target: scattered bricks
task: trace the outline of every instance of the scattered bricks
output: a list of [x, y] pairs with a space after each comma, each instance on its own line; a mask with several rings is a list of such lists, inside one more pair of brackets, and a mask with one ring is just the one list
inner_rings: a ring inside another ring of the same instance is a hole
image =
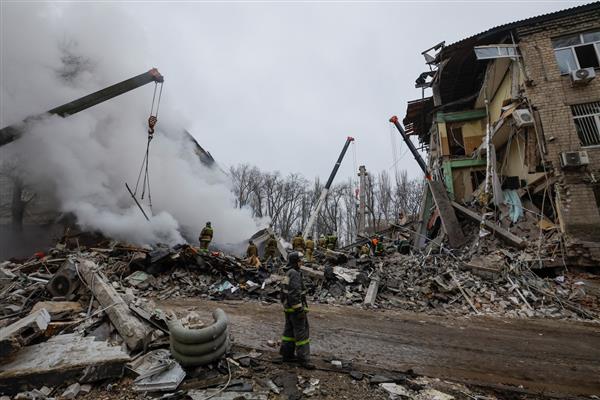
[[4, 328], [0, 329], [0, 357], [3, 357], [16, 351], [44, 333], [47, 328], [51, 318], [49, 313], [45, 309], [41, 309], [33, 313]]

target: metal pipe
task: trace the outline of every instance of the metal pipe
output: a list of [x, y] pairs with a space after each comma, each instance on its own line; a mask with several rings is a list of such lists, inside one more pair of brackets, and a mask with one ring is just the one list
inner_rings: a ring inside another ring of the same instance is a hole
[[[160, 74], [156, 68], [154, 68], [146, 72], [88, 95], [54, 108], [46, 112], [45, 114], [58, 115], [64, 118], [79, 112], [110, 99], [152, 82], [163, 83], [165, 78]], [[44, 114], [31, 116], [19, 123], [0, 129], [0, 147], [17, 139], [22, 133], [24, 124], [32, 120], [42, 117]]]
[[426, 164], [424, 160], [418, 152], [414, 145], [400, 124], [397, 116], [393, 116], [388, 120], [394, 124], [401, 135], [403, 139], [409, 148], [415, 159], [423, 171], [425, 175], [427, 180], [431, 180], [431, 175]]

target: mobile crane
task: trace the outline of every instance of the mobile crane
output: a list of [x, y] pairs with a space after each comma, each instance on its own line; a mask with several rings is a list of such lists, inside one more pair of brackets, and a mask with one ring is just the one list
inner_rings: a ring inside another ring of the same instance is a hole
[[[164, 83], [164, 77], [160, 74], [156, 68], [154, 68], [146, 72], [83, 97], [49, 110], [45, 114], [57, 115], [64, 118], [77, 113], [98, 104], [140, 87], [152, 82], [159, 83]], [[19, 138], [23, 131], [23, 125], [28, 122], [44, 115], [44, 114], [27, 117], [24, 121], [0, 129], [0, 146], [5, 145]]]
[[317, 217], [326, 199], [333, 181], [350, 144], [354, 141], [353, 137], [348, 136], [342, 150], [326, 183], [324, 187], [321, 192], [320, 196], [314, 209], [310, 215], [307, 223], [303, 231], [303, 236], [305, 240], [310, 235]]

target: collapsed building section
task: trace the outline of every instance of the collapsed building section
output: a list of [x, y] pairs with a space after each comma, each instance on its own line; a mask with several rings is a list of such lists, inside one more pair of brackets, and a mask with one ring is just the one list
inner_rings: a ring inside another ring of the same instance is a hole
[[[423, 53], [429, 69], [418, 77], [416, 87], [432, 89], [432, 96], [409, 102], [404, 122], [408, 134], [416, 136], [429, 155], [429, 166], [435, 180], [443, 181], [450, 196], [457, 203], [476, 206], [480, 215], [486, 215], [479, 207], [491, 206], [494, 210], [495, 224], [527, 240], [550, 239], [560, 246], [565, 259], [548, 258], [534, 267], [573, 266], [594, 267], [600, 259], [600, 235], [596, 229], [600, 224], [600, 185], [597, 180], [600, 166], [600, 79], [595, 76], [600, 64], [600, 4], [594, 3], [499, 26], [447, 46], [443, 42]], [[423, 202], [421, 222], [415, 244], [419, 248], [440, 229], [431, 193], [427, 191]]]

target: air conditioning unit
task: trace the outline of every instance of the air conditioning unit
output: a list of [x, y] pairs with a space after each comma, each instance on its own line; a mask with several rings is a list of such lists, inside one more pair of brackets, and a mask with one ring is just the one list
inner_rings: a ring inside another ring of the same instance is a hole
[[589, 164], [589, 159], [587, 151], [574, 151], [572, 152], [565, 152], [561, 153], [561, 164], [563, 168], [576, 167], [584, 166]]
[[571, 81], [573, 85], [585, 85], [589, 83], [593, 79], [597, 76], [596, 75], [594, 68], [590, 67], [591, 68], [585, 68], [577, 70], [571, 72]]
[[534, 120], [532, 115], [528, 109], [518, 109], [513, 111], [512, 115], [516, 125], [519, 128], [524, 127], [533, 126]]

